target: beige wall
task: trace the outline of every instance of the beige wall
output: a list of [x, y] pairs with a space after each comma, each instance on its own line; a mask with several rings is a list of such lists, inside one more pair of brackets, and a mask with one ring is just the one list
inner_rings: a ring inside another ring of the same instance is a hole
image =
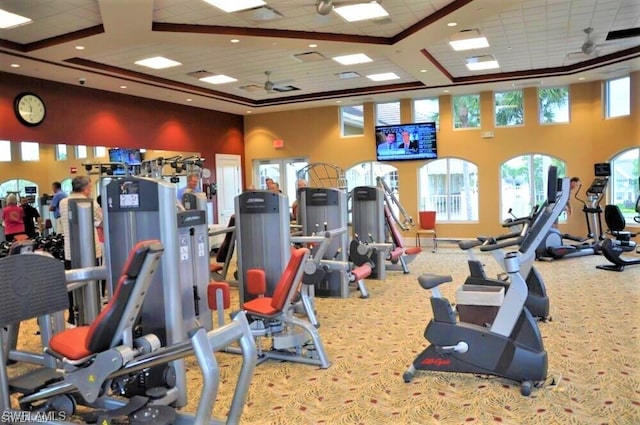
[[[492, 92], [481, 92], [481, 129], [467, 130], [453, 130], [451, 96], [440, 96], [440, 130], [437, 136], [439, 157], [458, 157], [475, 163], [479, 170], [480, 215], [478, 223], [464, 224], [438, 224], [438, 237], [471, 237], [481, 234], [495, 234], [503, 231], [500, 225], [499, 165], [510, 158], [528, 153], [540, 153], [560, 158], [567, 163], [567, 174], [579, 176], [588, 185], [593, 177], [593, 163], [608, 161], [621, 151], [640, 144], [640, 71], [631, 75], [631, 116], [607, 120], [603, 118], [600, 81], [570, 85], [570, 124], [538, 125], [536, 88], [525, 88], [525, 126], [513, 128], [494, 128]], [[248, 178], [247, 186], [251, 185], [253, 160], [307, 156], [311, 163], [322, 162], [334, 164], [345, 170], [362, 161], [375, 161], [374, 105], [368, 102], [364, 107], [365, 135], [345, 138], [340, 137], [339, 106], [245, 116], [245, 174]], [[417, 217], [418, 170], [425, 162], [408, 161], [391, 163], [398, 168], [402, 204], [412, 217]], [[578, 212], [560, 230], [575, 234], [586, 234], [584, 216]], [[401, 99], [401, 117], [403, 122], [411, 122], [411, 99]], [[284, 139], [284, 149], [274, 149], [271, 142], [275, 139]], [[486, 140], [480, 137], [480, 131], [494, 131], [495, 137]], [[411, 229], [405, 236], [414, 234]]]

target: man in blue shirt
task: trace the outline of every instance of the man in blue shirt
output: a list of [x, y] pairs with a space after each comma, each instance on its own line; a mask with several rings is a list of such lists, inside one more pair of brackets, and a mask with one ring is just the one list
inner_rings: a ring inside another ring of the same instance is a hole
[[182, 202], [183, 196], [187, 191], [192, 192], [198, 192], [196, 193], [203, 192], [199, 186], [199, 181], [200, 179], [198, 173], [192, 173], [187, 176], [187, 184], [185, 187], [181, 188], [177, 191], [177, 198], [179, 202]]
[[61, 183], [56, 181], [52, 183], [52, 189], [54, 193], [51, 203], [49, 207], [49, 211], [53, 212], [54, 222], [55, 229], [56, 233], [63, 233], [63, 228], [62, 224], [60, 220], [60, 211], [59, 204], [60, 206], [60, 201], [68, 196], [61, 188]]

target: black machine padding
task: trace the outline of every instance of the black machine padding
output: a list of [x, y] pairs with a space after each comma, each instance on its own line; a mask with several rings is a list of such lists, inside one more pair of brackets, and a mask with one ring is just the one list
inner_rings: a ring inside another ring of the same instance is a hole
[[0, 259], [0, 327], [48, 314], [52, 314], [67, 309], [69, 305], [64, 267], [61, 261], [52, 257], [38, 254], [23, 254], [10, 256]]

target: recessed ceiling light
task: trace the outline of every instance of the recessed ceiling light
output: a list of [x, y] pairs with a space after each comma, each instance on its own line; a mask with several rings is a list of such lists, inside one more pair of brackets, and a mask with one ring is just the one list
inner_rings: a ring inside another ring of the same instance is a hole
[[372, 62], [372, 59], [364, 54], [360, 53], [359, 54], [355, 54], [335, 57], [331, 58], [335, 61], [343, 65], [351, 65]]
[[233, 43], [239, 43], [240, 41], [241, 40], [237, 39], [233, 38], [235, 39], [231, 39], [230, 42]]
[[236, 79], [225, 75], [219, 74], [220, 75], [215, 75], [202, 78], [198, 79], [201, 81], [206, 82], [212, 84], [222, 84], [239, 81]]
[[206, 2], [228, 13], [249, 9], [262, 6], [266, 4], [264, 1], [260, 0], [203, 0]]
[[480, 56], [470, 57], [466, 58], [466, 65], [469, 70], [474, 71], [493, 69], [499, 68], [498, 62], [493, 55], [486, 55]]
[[349, 22], [353, 22], [378, 18], [389, 16], [389, 13], [379, 4], [375, 0], [368, 3], [362, 3], [350, 4], [343, 6], [335, 6], [333, 11], [340, 15], [344, 19]]
[[474, 29], [472, 30], [467, 30], [461, 31], [453, 35], [452, 36], [449, 42], [450, 46], [456, 51], [462, 51], [467, 50], [484, 48], [489, 47], [488, 39], [481, 34], [479, 30]]
[[579, 78], [577, 79], [581, 81], [585, 79], [585, 77], [579, 77]]
[[20, 64], [14, 63], [13, 62], [10, 66], [13, 68], [19, 68], [20, 66]]
[[135, 64], [148, 67], [154, 69], [163, 69], [177, 66], [182, 65], [181, 63], [159, 56], [158, 57], [154, 57], [142, 60], [136, 61]]
[[449, 91], [450, 90], [446, 89], [442, 91], [445, 93], [449, 93]]
[[188, 102], [192, 102], [193, 99], [191, 98], [187, 98], [186, 101]]
[[318, 45], [314, 43], [310, 44], [307, 46], [311, 48], [316, 48]]
[[0, 9], [0, 29], [9, 29], [24, 25], [32, 22], [33, 21], [29, 18], [19, 15]]
[[125, 89], [128, 87], [125, 85], [121, 85], [120, 87], [121, 89]]
[[341, 103], [341, 100], [337, 100], [336, 103], [339, 103], [337, 104]]
[[85, 47], [81, 45], [78, 45], [74, 47], [76, 48], [74, 49], [79, 50], [84, 50], [85, 48]]
[[253, 112], [249, 110], [246, 111], [247, 114], [251, 114]]
[[400, 77], [396, 75], [396, 74], [392, 72], [387, 72], [389, 73], [384, 73], [368, 75], [366, 77], [373, 81], [386, 81], [390, 80], [399, 79]]
[[428, 71], [425, 69], [421, 69], [420, 71], [421, 73], [425, 73]]
[[455, 22], [451, 22], [447, 23], [448, 28], [449, 27], [453, 27], [457, 26], [457, 23]]

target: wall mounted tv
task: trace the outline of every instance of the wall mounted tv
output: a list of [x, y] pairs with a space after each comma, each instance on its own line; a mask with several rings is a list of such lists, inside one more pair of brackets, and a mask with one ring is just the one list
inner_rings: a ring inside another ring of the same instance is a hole
[[140, 165], [142, 160], [142, 156], [139, 149], [123, 148], [114, 148], [109, 150], [109, 162], [117, 162], [124, 163], [128, 165]]
[[419, 160], [436, 159], [437, 155], [436, 125], [435, 122], [428, 122], [426, 123], [420, 123], [380, 126], [375, 126], [377, 161]]

